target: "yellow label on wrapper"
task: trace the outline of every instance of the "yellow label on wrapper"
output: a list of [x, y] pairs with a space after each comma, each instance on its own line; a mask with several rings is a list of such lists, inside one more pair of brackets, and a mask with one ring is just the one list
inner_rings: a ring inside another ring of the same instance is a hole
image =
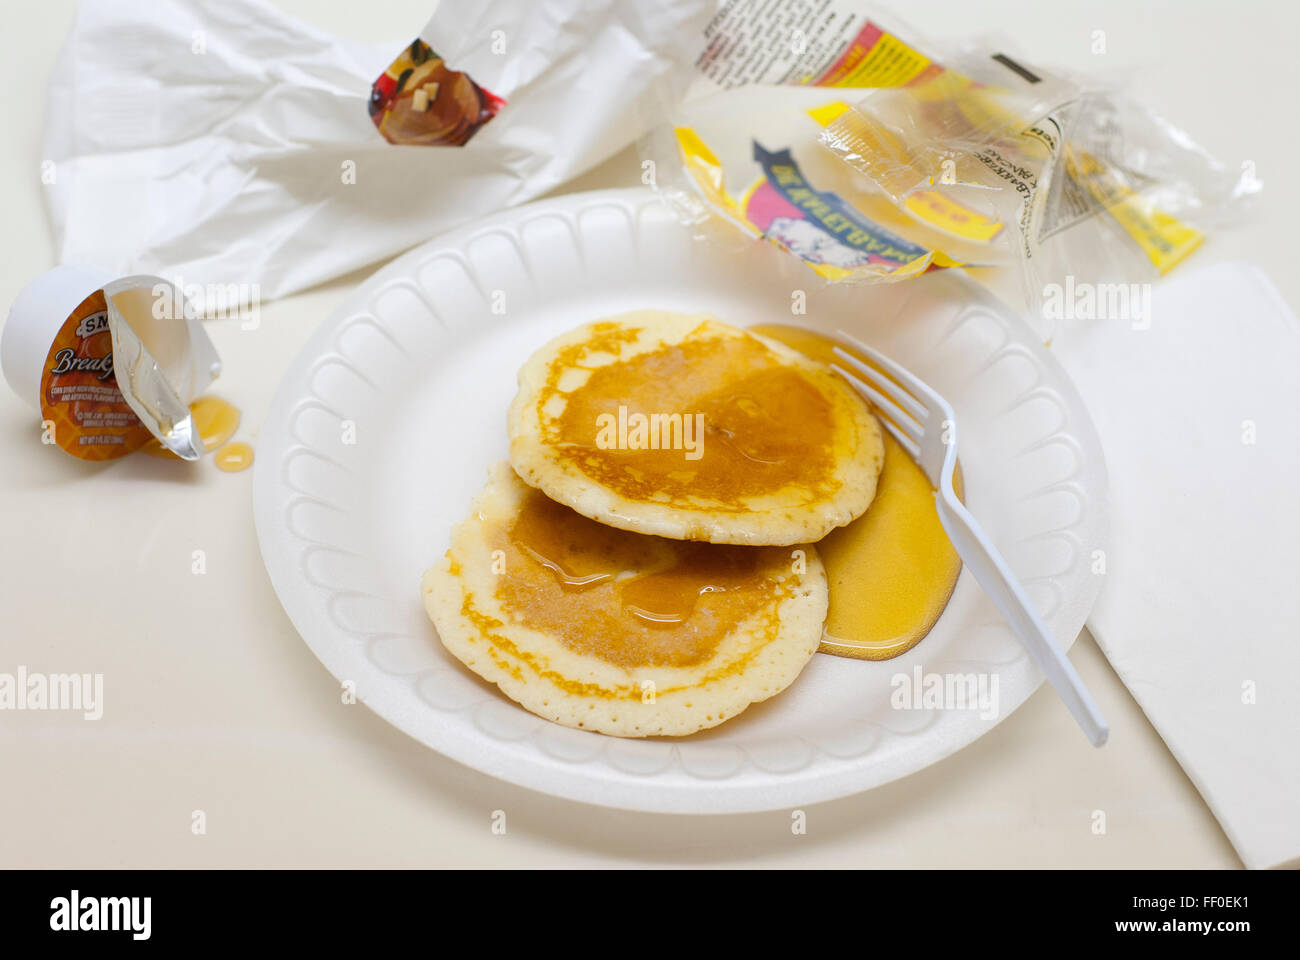
[[872, 24], [867, 24], [863, 31], [831, 68], [816, 81], [816, 85], [830, 87], [865, 88], [879, 88], [901, 86], [914, 80], [931, 64], [930, 60], [892, 35], [881, 31]]
[[683, 167], [690, 173], [704, 200], [747, 232], [767, 239], [803, 260], [819, 275], [830, 280], [846, 279], [862, 268], [895, 280], [915, 276], [934, 266], [953, 266], [958, 264], [940, 252], [925, 248], [895, 233], [835, 191], [817, 188], [809, 182], [790, 149], [769, 150], [755, 140], [752, 144], [752, 160], [761, 173], [737, 199], [728, 193], [722, 164], [694, 129], [681, 126], [675, 131]]
[[917, 191], [907, 196], [903, 203], [904, 208], [917, 219], [961, 238], [984, 244], [991, 243], [1002, 231], [1003, 225], [1000, 221], [989, 218], [953, 200], [940, 191]]
[[726, 194], [722, 165], [716, 156], [693, 129], [679, 126], [675, 131], [684, 165], [709, 202], [743, 220], [740, 206]]
[[1110, 214], [1139, 246], [1158, 270], [1163, 275], [1187, 258], [1205, 240], [1202, 233], [1154, 207], [1121, 181], [1116, 174], [1090, 154], [1066, 146], [1066, 168], [1069, 175], [1084, 186], [1105, 211]]

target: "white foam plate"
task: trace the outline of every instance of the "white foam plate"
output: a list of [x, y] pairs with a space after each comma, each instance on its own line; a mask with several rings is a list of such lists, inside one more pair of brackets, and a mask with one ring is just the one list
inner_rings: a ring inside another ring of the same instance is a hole
[[[963, 572], [948, 608], [926, 640], [895, 661], [867, 662], [817, 655], [789, 690], [713, 730], [680, 740], [625, 740], [557, 726], [528, 713], [461, 666], [442, 648], [423, 610], [418, 585], [485, 480], [487, 466], [507, 455], [505, 415], [520, 364], [547, 339], [584, 321], [643, 308], [710, 312], [731, 323], [796, 322], [821, 330], [848, 329], [909, 367], [945, 395], [958, 413], [967, 501], [1024, 583], [1059, 643], [1072, 644], [1101, 586], [1091, 564], [1105, 533], [1106, 483], [1101, 449], [1084, 407], [1066, 376], [1022, 322], [956, 270], [893, 285], [826, 286], [790, 256], [761, 241], [732, 249], [696, 240], [645, 190], [570, 195], [514, 209], [434, 240], [377, 271], [314, 335], [285, 375], [261, 432], [256, 459], [254, 510], [259, 542], [273, 586], [302, 638], [337, 679], [354, 682], [360, 700], [408, 735], [475, 769], [540, 791], [596, 804], [651, 811], [709, 813], [775, 809], [827, 800], [879, 785], [930, 765], [975, 740], [1021, 704], [1043, 680], [969, 573]], [[919, 667], [926, 673], [997, 675], [1000, 708], [992, 717], [971, 709], [894, 709], [891, 678]], [[798, 290], [806, 292], [806, 315], [791, 316]]]

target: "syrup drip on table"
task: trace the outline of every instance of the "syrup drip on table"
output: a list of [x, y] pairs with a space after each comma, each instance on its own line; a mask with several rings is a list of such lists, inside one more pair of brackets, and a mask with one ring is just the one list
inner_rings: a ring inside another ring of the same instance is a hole
[[[238, 428], [241, 417], [240, 411], [227, 401], [215, 396], [202, 396], [193, 401], [190, 406], [194, 428], [201, 440], [206, 454], [215, 450], [214, 460], [218, 468], [226, 472], [236, 472], [247, 468], [253, 462], [253, 451], [250, 445], [242, 442], [228, 443]], [[140, 449], [152, 456], [170, 459], [180, 459], [156, 439], [152, 439]]]
[[218, 469], [227, 472], [239, 472], [251, 466], [254, 458], [253, 448], [249, 444], [242, 442], [232, 442], [221, 447], [214, 453], [214, 461]]

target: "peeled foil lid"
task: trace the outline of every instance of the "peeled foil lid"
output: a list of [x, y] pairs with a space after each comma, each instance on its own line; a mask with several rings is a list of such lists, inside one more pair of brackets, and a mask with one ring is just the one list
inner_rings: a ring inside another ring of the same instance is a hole
[[114, 373], [125, 402], [166, 449], [187, 460], [198, 460], [205, 451], [188, 406], [221, 372], [221, 361], [199, 317], [188, 307], [181, 287], [157, 276], [137, 275], [116, 280], [103, 286], [112, 341]]

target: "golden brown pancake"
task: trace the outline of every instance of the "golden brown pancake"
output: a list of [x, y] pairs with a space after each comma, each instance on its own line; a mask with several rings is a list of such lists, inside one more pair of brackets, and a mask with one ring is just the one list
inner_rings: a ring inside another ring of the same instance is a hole
[[709, 316], [643, 311], [585, 325], [555, 339], [534, 354], [519, 373], [519, 391], [509, 411], [510, 459], [520, 478], [583, 515], [617, 528], [677, 539], [733, 544], [784, 545], [811, 542], [862, 514], [871, 503], [884, 456], [879, 425], [859, 396], [830, 370], [778, 342], [724, 324]]
[[620, 736], [685, 735], [720, 723], [786, 688], [817, 651], [827, 607], [827, 583], [821, 563], [813, 547], [744, 547], [668, 540], [614, 529], [587, 519], [521, 482], [506, 463], [501, 463], [453, 535], [447, 555], [422, 578], [422, 599], [445, 647], [462, 662], [533, 713], [568, 726]]

